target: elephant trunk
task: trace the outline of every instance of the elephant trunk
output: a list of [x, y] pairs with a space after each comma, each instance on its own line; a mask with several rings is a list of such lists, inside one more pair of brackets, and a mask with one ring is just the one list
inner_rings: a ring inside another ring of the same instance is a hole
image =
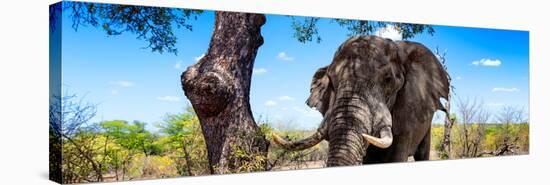
[[366, 147], [362, 135], [358, 132], [352, 129], [348, 129], [342, 128], [342, 129], [331, 130], [331, 135], [329, 141], [329, 150], [327, 162], [327, 166], [332, 167], [330, 166], [358, 165], [362, 163], [362, 159], [366, 152]]
[[[380, 148], [386, 148], [390, 146], [392, 142], [391, 123], [391, 115], [385, 103], [382, 99], [375, 96], [369, 96], [365, 98], [360, 98], [355, 94], [350, 96], [342, 96], [336, 100], [335, 107], [332, 111], [330, 120], [331, 122], [328, 133], [329, 143], [329, 152], [327, 166], [357, 165], [362, 163], [362, 159], [366, 154], [366, 149], [370, 143]], [[376, 138], [372, 135], [381, 136]], [[349, 93], [341, 93], [345, 95]]]
[[343, 96], [336, 100], [334, 109], [331, 112], [331, 117], [329, 118], [331, 125], [328, 132], [329, 137], [329, 150], [327, 162], [327, 166], [357, 165], [362, 163], [362, 159], [366, 152], [366, 143], [363, 138], [362, 133], [368, 133], [369, 129], [366, 125], [365, 122], [370, 122], [370, 111], [365, 109], [365, 102], [359, 98], [352, 95], [352, 93], [344, 93], [341, 95], [350, 95], [348, 96]]

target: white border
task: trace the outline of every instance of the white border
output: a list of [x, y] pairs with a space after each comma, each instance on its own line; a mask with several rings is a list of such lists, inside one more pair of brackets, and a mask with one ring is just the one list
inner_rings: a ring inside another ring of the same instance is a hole
[[[531, 140], [530, 155], [508, 157], [375, 165], [324, 169], [230, 175], [124, 182], [119, 184], [278, 184], [397, 184], [529, 184], [538, 182], [547, 183], [548, 168], [550, 153], [548, 148], [550, 120], [546, 103], [550, 103], [548, 86], [550, 53], [548, 47], [550, 31], [548, 17], [548, 6], [544, 1], [526, 0], [516, 1], [498, 0], [494, 1], [478, 0], [454, 0], [446, 2], [439, 0], [371, 0], [367, 1], [335, 0], [322, 2], [317, 0], [155, 0], [99, 0], [98, 2], [110, 2], [175, 7], [240, 11], [330, 17], [339, 17], [432, 24], [526, 30], [530, 30], [530, 102]], [[1, 39], [0, 82], [1, 86], [0, 105], [1, 124], [0, 131], [0, 184], [55, 184], [47, 180], [48, 160], [47, 110], [48, 106], [48, 5], [54, 1], [35, 0], [31, 1], [14, 0], [4, 2], [0, 9]]]

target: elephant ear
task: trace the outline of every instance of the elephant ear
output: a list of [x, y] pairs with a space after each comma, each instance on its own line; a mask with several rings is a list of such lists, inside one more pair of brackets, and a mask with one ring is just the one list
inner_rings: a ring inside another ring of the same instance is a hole
[[309, 107], [315, 108], [324, 115], [329, 107], [332, 91], [330, 84], [330, 80], [326, 73], [328, 66], [326, 66], [317, 70], [313, 77], [310, 91], [310, 95], [306, 103]]
[[421, 44], [413, 42], [404, 41], [398, 43], [398, 54], [403, 71], [405, 81], [402, 88], [398, 93], [392, 111], [393, 118], [394, 122], [411, 122], [422, 123], [427, 121], [431, 122], [434, 112], [438, 109], [443, 110], [440, 102], [440, 98], [448, 99], [449, 91], [449, 78], [447, 72], [434, 54], [427, 48]]

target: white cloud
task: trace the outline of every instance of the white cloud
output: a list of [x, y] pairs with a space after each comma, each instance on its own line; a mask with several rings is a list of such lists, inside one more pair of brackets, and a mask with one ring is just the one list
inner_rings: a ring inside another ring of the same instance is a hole
[[120, 94], [119, 93], [119, 91], [117, 90], [111, 90], [111, 94], [114, 95]]
[[381, 28], [374, 33], [374, 35], [386, 38], [388, 38], [395, 41], [400, 40], [402, 40], [402, 36], [401, 34], [394, 25], [386, 25], [385, 27]]
[[197, 62], [205, 56], [204, 52], [203, 54], [199, 55], [201, 56], [194, 57], [194, 60]]
[[278, 98], [279, 100], [284, 101], [290, 101], [294, 100], [294, 98], [289, 96], [282, 96]]
[[253, 75], [261, 75], [266, 73], [267, 71], [267, 69], [263, 68], [254, 68], [253, 71]]
[[520, 91], [519, 89], [514, 87], [515, 88], [506, 88], [500, 87], [496, 87], [492, 89], [492, 92], [515, 92]]
[[162, 101], [175, 102], [179, 102], [181, 101], [180, 97], [172, 96], [159, 96], [161, 97], [157, 97], [156, 99]]
[[283, 107], [282, 109], [281, 107], [281, 110], [286, 111], [289, 109], [287, 107]]
[[131, 81], [128, 81], [120, 80], [118, 81], [111, 81], [110, 84], [122, 87], [131, 87], [135, 85], [135, 83]]
[[292, 108], [294, 110], [298, 112], [307, 117], [322, 117], [320, 113], [316, 110], [311, 108], [301, 108], [296, 106]]
[[278, 103], [272, 100], [269, 100], [265, 102], [265, 105], [268, 106], [276, 106], [277, 104]]
[[491, 60], [493, 59], [485, 59], [485, 58], [477, 61], [473, 61], [472, 64], [477, 66], [482, 65], [480, 66], [497, 67], [499, 66], [503, 63], [499, 60], [497, 59]]
[[174, 66], [174, 69], [181, 69], [182, 65], [181, 67], [182, 61], [178, 61]]
[[463, 78], [461, 76], [457, 76], [456, 79], [457, 80], [461, 80]]
[[277, 56], [277, 58], [281, 59], [279, 60], [288, 61], [293, 61], [294, 59], [294, 58], [289, 56], [284, 52], [280, 52]]

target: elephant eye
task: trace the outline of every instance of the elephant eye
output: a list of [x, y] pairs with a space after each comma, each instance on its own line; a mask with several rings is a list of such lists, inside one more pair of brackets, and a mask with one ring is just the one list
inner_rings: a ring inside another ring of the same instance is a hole
[[385, 77], [383, 82], [387, 84], [387, 83], [391, 83], [392, 79], [392, 77], [388, 76], [386, 77]]

